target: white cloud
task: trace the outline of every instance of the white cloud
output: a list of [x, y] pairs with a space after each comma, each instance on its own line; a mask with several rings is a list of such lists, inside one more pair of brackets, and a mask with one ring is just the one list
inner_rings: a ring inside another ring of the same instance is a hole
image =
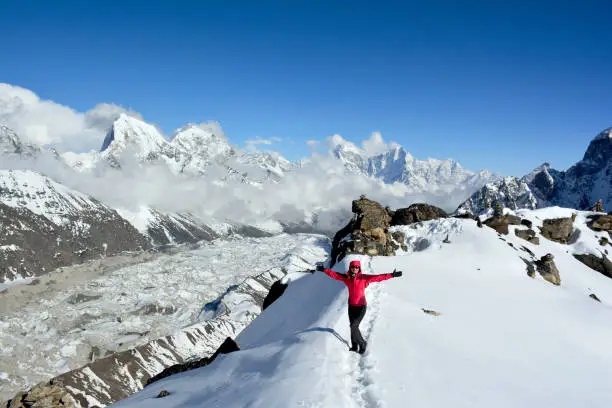
[[257, 137], [254, 139], [245, 140], [244, 144], [245, 144], [246, 149], [250, 151], [258, 151], [257, 145], [271, 145], [277, 142], [283, 141], [281, 140], [283, 139], [276, 137], [272, 137], [268, 139], [264, 139], [259, 137]]
[[42, 100], [33, 92], [24, 88], [0, 82], [0, 122], [13, 129], [18, 133], [20, 137], [36, 145], [49, 145], [59, 149], [80, 152], [99, 149], [102, 143], [107, 129], [121, 112], [140, 118], [142, 117], [137, 113], [113, 104], [102, 103], [84, 113], [78, 112], [68, 107], [49, 100]]

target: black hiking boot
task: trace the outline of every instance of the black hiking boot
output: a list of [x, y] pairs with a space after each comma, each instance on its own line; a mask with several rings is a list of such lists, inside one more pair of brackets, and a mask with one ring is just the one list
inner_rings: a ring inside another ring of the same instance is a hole
[[361, 342], [358, 353], [360, 354], [364, 354], [366, 350], [367, 346], [367, 344], [368, 343], [364, 342], [362, 344]]
[[349, 351], [358, 352], [358, 347], [357, 343], [353, 343], [350, 349], [349, 350]]

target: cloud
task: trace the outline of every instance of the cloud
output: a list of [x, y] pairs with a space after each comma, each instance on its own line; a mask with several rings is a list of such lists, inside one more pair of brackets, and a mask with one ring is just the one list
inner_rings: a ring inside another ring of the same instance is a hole
[[329, 151], [334, 150], [338, 145], [343, 146], [345, 150], [356, 152], [368, 156], [372, 156], [377, 155], [399, 146], [401, 146], [395, 142], [387, 143], [386, 144], [380, 132], [373, 132], [370, 137], [362, 142], [360, 147], [351, 142], [338, 134], [335, 134], [326, 138], [323, 144]]
[[49, 100], [42, 100], [33, 92], [24, 88], [0, 82], [0, 122], [15, 130], [21, 138], [37, 145], [49, 145], [61, 150], [80, 152], [99, 149], [105, 136], [105, 132], [115, 119], [122, 113], [141, 118], [137, 112], [115, 105], [106, 103], [99, 104], [85, 113], [78, 112], [68, 107]]
[[254, 152], [258, 151], [257, 145], [271, 145], [278, 142], [282, 141], [282, 138], [274, 137], [268, 138], [270, 139], [265, 139], [258, 137], [254, 139], [245, 140], [244, 145], [245, 143], [246, 150]]

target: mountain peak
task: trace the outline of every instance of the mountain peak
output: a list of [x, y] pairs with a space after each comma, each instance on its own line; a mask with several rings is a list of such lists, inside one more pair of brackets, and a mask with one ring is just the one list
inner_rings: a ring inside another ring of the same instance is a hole
[[606, 140], [612, 140], [612, 127], [608, 128], [599, 133], [593, 140], [593, 141]]
[[176, 147], [181, 148], [189, 152], [201, 154], [209, 158], [219, 156], [231, 156], [235, 151], [229, 143], [219, 125], [215, 123], [208, 123], [196, 124], [190, 123], [180, 128], [175, 132], [170, 144]]
[[15, 131], [8, 127], [0, 124], [0, 155], [9, 156], [35, 156], [40, 150], [36, 147], [22, 141]]
[[115, 120], [115, 121], [108, 132], [101, 147], [102, 152], [108, 151], [117, 153], [122, 151], [129, 147], [135, 149], [138, 156], [146, 157], [151, 153], [156, 153], [168, 143], [159, 131], [152, 125], [123, 113]]

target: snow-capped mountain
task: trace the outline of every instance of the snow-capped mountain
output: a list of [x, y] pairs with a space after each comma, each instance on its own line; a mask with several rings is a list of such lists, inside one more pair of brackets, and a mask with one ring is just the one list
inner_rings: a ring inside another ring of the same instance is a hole
[[17, 158], [33, 158], [40, 154], [40, 149], [30, 144], [23, 142], [14, 131], [7, 127], [0, 124], [0, 157]]
[[113, 209], [93, 198], [64, 186], [36, 172], [17, 170], [0, 170], [0, 218], [2, 222], [0, 232], [0, 281], [39, 275], [58, 267], [78, 263], [96, 257], [113, 255], [125, 251], [147, 249], [150, 245], [146, 239]]
[[[404, 276], [371, 285], [366, 291], [369, 306], [360, 328], [369, 342], [364, 356], [348, 352], [350, 335], [346, 309], [347, 293], [345, 286], [319, 273], [293, 281], [283, 295], [236, 337], [240, 350], [217, 358], [211, 365], [163, 379], [112, 407], [136, 408], [153, 406], [178, 407], [212, 406], [281, 408], [299, 406], [336, 407], [533, 407], [537, 406], [574, 407], [608, 407], [612, 396], [607, 379], [612, 360], [608, 342], [612, 341], [611, 324], [612, 280], [576, 260], [572, 254], [599, 250], [598, 233], [586, 227], [588, 213], [579, 213], [573, 225], [581, 234], [574, 244], [560, 244], [541, 237], [539, 246], [517, 237], [513, 230], [501, 237], [492, 228], [478, 228], [474, 220], [440, 219], [402, 228], [430, 243], [425, 249], [393, 257], [350, 256], [333, 269], [345, 273], [350, 259], [360, 259], [365, 273], [380, 274], [403, 269]], [[529, 263], [545, 257], [550, 253], [562, 280], [559, 287], [530, 272]], [[546, 218], [569, 217], [575, 209], [552, 208], [518, 213], [537, 226]]]
[[580, 209], [590, 209], [597, 200], [603, 200], [604, 206], [612, 204], [612, 128], [605, 130], [596, 136], [590, 143], [582, 159], [565, 171], [559, 171], [551, 168], [550, 163], [545, 163], [521, 178], [507, 177], [497, 182], [486, 185], [458, 207], [457, 211], [461, 213], [468, 210], [474, 214], [478, 214], [490, 207], [493, 202], [500, 201], [504, 206], [512, 209], [523, 208], [531, 209], [552, 206], [559, 206]]
[[462, 188], [469, 192], [479, 188], [486, 183], [499, 179], [499, 176], [486, 171], [481, 171], [477, 173], [463, 169], [456, 160], [439, 160], [435, 159], [417, 160], [401, 146], [395, 145], [385, 152], [369, 156], [366, 151], [341, 138], [337, 137], [331, 141], [338, 144], [332, 149], [332, 154], [343, 162], [347, 172], [355, 174], [363, 174], [367, 176], [377, 178], [388, 184], [399, 182], [408, 185], [416, 191], [425, 191], [429, 192], [446, 191]]

